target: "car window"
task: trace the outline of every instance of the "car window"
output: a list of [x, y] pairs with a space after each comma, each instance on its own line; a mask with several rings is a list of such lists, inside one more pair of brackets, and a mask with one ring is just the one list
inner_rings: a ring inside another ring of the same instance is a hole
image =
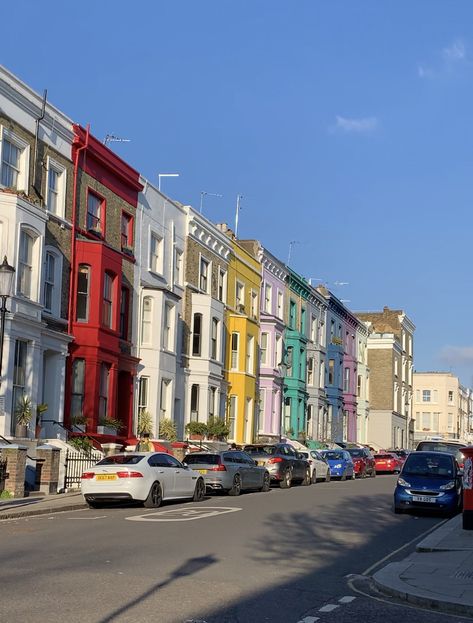
[[445, 477], [452, 477], [454, 473], [453, 458], [449, 456], [438, 454], [422, 454], [412, 453], [406, 460], [403, 470], [403, 474], [408, 475], [430, 476], [431, 475]]
[[243, 452], [238, 452], [238, 456], [239, 462], [250, 465], [254, 465], [255, 463], [253, 459], [247, 454]]
[[234, 453], [232, 452], [226, 452], [222, 454], [222, 460], [227, 463], [233, 463], [235, 462]]
[[142, 455], [135, 455], [131, 454], [129, 455], [114, 455], [106, 457], [99, 461], [96, 465], [134, 465], [138, 463], [143, 460], [144, 456]]
[[364, 455], [364, 451], [361, 449], [351, 449], [347, 452], [353, 457], [363, 457]]
[[207, 464], [216, 465], [220, 463], [220, 459], [219, 455], [215, 454], [194, 453], [192, 454], [185, 455], [184, 462], [189, 465], [196, 464]]
[[338, 451], [329, 451], [324, 453], [325, 458], [329, 460], [340, 460], [344, 457], [343, 456], [342, 452]]
[[384, 460], [396, 458], [389, 454], [376, 454], [375, 457], [377, 459]]
[[439, 441], [422, 441], [417, 445], [416, 451], [444, 452], [448, 453], [454, 456], [458, 462], [463, 463], [464, 457], [460, 450], [461, 446], [457, 444]]
[[156, 454], [149, 457], [148, 462], [150, 466], [157, 467], [183, 467], [181, 463], [174, 457], [170, 455], [166, 454]]

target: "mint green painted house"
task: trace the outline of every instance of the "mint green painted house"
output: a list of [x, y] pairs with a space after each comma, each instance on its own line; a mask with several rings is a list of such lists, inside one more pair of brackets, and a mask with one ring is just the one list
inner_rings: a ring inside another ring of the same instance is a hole
[[284, 388], [284, 408], [283, 433], [288, 437], [296, 439], [306, 434], [307, 428], [307, 405], [308, 395], [306, 383], [306, 373], [307, 359], [306, 355], [308, 339], [307, 331], [308, 301], [310, 293], [310, 286], [305, 280], [290, 269], [288, 269], [287, 286], [288, 284], [287, 297], [285, 343], [286, 350]]

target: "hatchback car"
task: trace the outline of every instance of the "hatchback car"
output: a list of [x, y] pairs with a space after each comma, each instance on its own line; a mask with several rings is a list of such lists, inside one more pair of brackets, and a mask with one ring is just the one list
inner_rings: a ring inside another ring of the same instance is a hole
[[417, 451], [445, 452], [454, 456], [460, 467], [463, 468], [465, 458], [461, 450], [466, 445], [460, 442], [444, 440], [424, 440], [419, 442], [415, 450]]
[[385, 452], [381, 452], [374, 455], [375, 464], [377, 473], [399, 473], [401, 469], [401, 462], [398, 457], [392, 454]]
[[242, 490], [259, 490], [265, 492], [270, 490], [270, 476], [268, 471], [264, 466], [260, 466], [246, 453], [235, 449], [223, 452], [199, 452], [187, 454], [183, 462], [203, 475], [205, 483], [207, 489], [225, 491], [230, 495], [235, 496], [239, 495]]
[[173, 456], [167, 453], [139, 452], [133, 452], [108, 456], [101, 460], [92, 468], [81, 475], [81, 490], [86, 502], [90, 507], [97, 508], [101, 502], [120, 501], [133, 501], [142, 502], [145, 507], [159, 507], [163, 500], [186, 499], [192, 499], [196, 501], [203, 501], [205, 494], [205, 484], [202, 475], [184, 465]]
[[300, 454], [289, 444], [279, 443], [277, 444], [253, 444], [244, 446], [244, 451], [248, 453], [260, 466], [266, 467], [270, 475], [271, 482], [278, 483], [281, 488], [288, 488], [293, 483], [297, 482], [304, 485], [311, 485], [310, 467], [307, 460]]
[[347, 448], [347, 450], [351, 456], [354, 464], [355, 476], [360, 478], [371, 477], [376, 477], [376, 466], [375, 461], [369, 450], [366, 448]]
[[301, 451], [298, 453], [305, 457], [309, 464], [311, 476], [311, 482], [314, 483], [321, 481], [330, 482], [330, 467], [324, 457], [318, 452], [314, 450], [309, 450], [307, 451]]
[[416, 451], [408, 455], [398, 480], [394, 494], [394, 513], [400, 513], [405, 510], [418, 509], [426, 509], [448, 513], [454, 513], [460, 510], [462, 499], [462, 480], [461, 471], [455, 459], [451, 454], [436, 452]]
[[325, 450], [321, 452], [322, 456], [326, 459], [330, 467], [331, 478], [338, 478], [341, 480], [345, 480], [349, 478], [355, 479], [354, 465], [351, 457], [348, 451], [344, 450]]

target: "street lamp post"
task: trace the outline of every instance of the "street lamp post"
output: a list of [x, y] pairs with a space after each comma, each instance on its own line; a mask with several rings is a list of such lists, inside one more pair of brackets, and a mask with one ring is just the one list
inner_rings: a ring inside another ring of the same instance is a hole
[[0, 384], [2, 379], [3, 348], [4, 342], [5, 316], [8, 311], [6, 305], [7, 300], [11, 295], [13, 280], [15, 272], [14, 268], [8, 264], [6, 255], [0, 267], [0, 298], [1, 302], [0, 313]]

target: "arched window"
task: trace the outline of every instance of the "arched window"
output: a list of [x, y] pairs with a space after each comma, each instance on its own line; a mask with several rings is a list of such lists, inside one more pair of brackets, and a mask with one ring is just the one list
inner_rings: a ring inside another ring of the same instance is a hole
[[37, 242], [39, 238], [38, 233], [32, 230], [22, 228], [20, 232], [18, 270], [18, 278], [17, 285], [18, 293], [27, 298], [34, 300], [37, 296], [37, 269], [39, 257], [38, 256]]
[[89, 314], [90, 284], [90, 274], [91, 270], [89, 265], [81, 264], [78, 271], [77, 286], [76, 309], [76, 318], [78, 322], [87, 322]]
[[142, 344], [151, 344], [151, 332], [152, 310], [152, 297], [145, 297], [143, 300], [142, 314], [141, 323], [141, 340]]

